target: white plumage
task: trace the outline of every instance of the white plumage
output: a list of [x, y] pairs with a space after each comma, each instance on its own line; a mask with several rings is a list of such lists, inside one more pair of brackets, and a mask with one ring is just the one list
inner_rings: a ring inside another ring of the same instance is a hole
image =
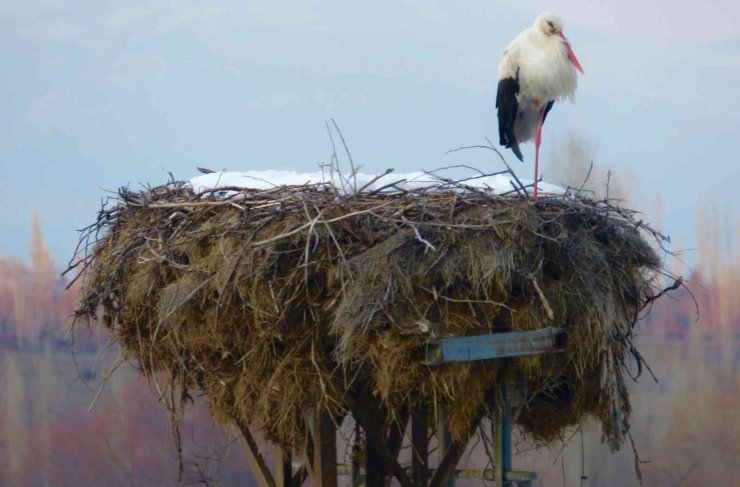
[[577, 68], [568, 57], [567, 41], [559, 35], [547, 34], [544, 29], [550, 29], [548, 22], [552, 22], [558, 33], [562, 32], [562, 24], [559, 18], [549, 13], [543, 13], [538, 17], [533, 26], [524, 30], [504, 49], [502, 58], [498, 67], [498, 79], [514, 78], [519, 71], [520, 96], [544, 102], [568, 98], [574, 101], [577, 84]]
[[[517, 144], [535, 139], [536, 148], [535, 164], [536, 168], [535, 181], [537, 177], [541, 126], [555, 101], [567, 99], [574, 101], [577, 84], [577, 70], [584, 73], [569, 43], [562, 33], [562, 21], [554, 14], [546, 12], [538, 16], [533, 25], [523, 31], [506, 47], [498, 67], [499, 84], [496, 104], [498, 111], [500, 144], [511, 149], [519, 159], [524, 160]], [[535, 199], [537, 194], [537, 186], [535, 182]]]

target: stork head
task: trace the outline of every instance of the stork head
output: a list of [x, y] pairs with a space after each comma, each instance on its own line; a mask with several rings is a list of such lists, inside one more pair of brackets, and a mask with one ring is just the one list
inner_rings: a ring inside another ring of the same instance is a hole
[[534, 23], [534, 27], [539, 30], [547, 36], [558, 35], [562, 35], [562, 22], [560, 18], [551, 12], [544, 12], [538, 16]]
[[583, 70], [578, 60], [575, 55], [569, 42], [565, 37], [562, 31], [562, 23], [561, 19], [552, 13], [548, 12], [544, 12], [537, 17], [534, 24], [535, 30], [540, 30], [546, 37], [556, 36], [560, 37], [567, 57], [577, 70], [583, 74]]

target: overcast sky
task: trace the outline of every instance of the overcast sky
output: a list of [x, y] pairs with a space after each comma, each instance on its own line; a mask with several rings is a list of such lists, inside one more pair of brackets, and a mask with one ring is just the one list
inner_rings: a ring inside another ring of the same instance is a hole
[[[596, 163], [637, 177], [636, 196], [650, 202], [658, 188], [662, 194], [665, 230], [688, 245], [696, 206], [713, 200], [735, 216], [740, 212], [738, 149], [740, 93], [740, 4], [737, 0], [695, 1], [544, 2], [524, 0], [445, 2], [432, 0], [320, 1], [161, 1], [134, 3], [114, 1], [0, 0], [0, 166], [5, 184], [0, 192], [0, 252], [26, 259], [31, 212], [37, 211], [57, 264], [67, 262], [77, 238], [75, 229], [93, 221], [104, 188], [163, 182], [169, 170], [181, 179], [194, 175], [195, 165], [212, 168], [312, 170], [331, 153], [323, 122], [335, 117], [364, 171], [429, 169], [462, 162], [495, 169], [495, 160], [472, 154], [443, 155], [446, 150], [496, 137], [495, 95], [496, 69], [502, 48], [543, 10], [551, 10], [563, 17], [566, 33], [586, 73], [580, 80], [576, 104], [558, 104], [550, 115], [543, 134], [543, 158], [571, 132], [583, 137], [595, 148]], [[515, 166], [528, 177], [532, 169], [533, 147], [524, 146], [526, 164]]]

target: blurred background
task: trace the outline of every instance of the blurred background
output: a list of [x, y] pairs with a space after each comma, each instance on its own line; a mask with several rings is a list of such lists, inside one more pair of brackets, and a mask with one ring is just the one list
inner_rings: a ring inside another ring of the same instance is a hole
[[[178, 483], [178, 458], [169, 417], [154, 391], [129, 364], [116, 370], [88, 413], [98, 387], [117, 355], [100, 332], [66, 333], [75, 291], [60, 274], [73, 255], [78, 229], [92, 223], [102, 200], [117, 188], [194, 177], [196, 166], [236, 170], [281, 169], [312, 171], [332, 153], [324, 122], [335, 118], [363, 172], [380, 172], [389, 167], [404, 172], [463, 163], [497, 171], [499, 162], [484, 153], [445, 153], [448, 149], [496, 138], [496, 67], [503, 47], [542, 11], [550, 8], [563, 18], [565, 32], [584, 68], [575, 104], [557, 103], [543, 131], [543, 174], [546, 181], [579, 186], [594, 163], [587, 189], [619, 199], [673, 238], [665, 265], [686, 280], [700, 307], [698, 319], [693, 301], [683, 289], [662, 300], [640, 324], [640, 349], [659, 381], [645, 374], [633, 386], [632, 432], [645, 485], [731, 485], [740, 473], [740, 422], [740, 161], [735, 143], [740, 137], [740, 39], [735, 26], [740, 4], [729, 0], [702, 3], [628, 0], [607, 5], [579, 0], [564, 2], [470, 0], [464, 4], [427, 0], [344, 2], [334, 0], [224, 1], [166, 0], [123, 4], [114, 1], [0, 0], [0, 168], [5, 182], [0, 193], [0, 449], [0, 485], [170, 485]], [[537, 470], [542, 485], [638, 485], [634, 453], [629, 443], [615, 456], [600, 442], [600, 430], [586, 423], [560, 444], [536, 451], [521, 442], [514, 468]], [[249, 486], [251, 478], [236, 435], [211, 423], [207, 409], [196, 400], [181, 424], [183, 482]], [[524, 165], [508, 157], [521, 177], [531, 177], [533, 148], [527, 144]]]

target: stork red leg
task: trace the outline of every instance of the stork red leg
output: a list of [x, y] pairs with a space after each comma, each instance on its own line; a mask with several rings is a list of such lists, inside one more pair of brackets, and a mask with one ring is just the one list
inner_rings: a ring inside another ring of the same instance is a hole
[[535, 165], [534, 188], [534, 195], [533, 197], [534, 201], [537, 201], [538, 195], [538, 169], [539, 155], [541, 139], [541, 132], [544, 119], [544, 114], [545, 110], [544, 107], [540, 109], [534, 138], [535, 144]]

